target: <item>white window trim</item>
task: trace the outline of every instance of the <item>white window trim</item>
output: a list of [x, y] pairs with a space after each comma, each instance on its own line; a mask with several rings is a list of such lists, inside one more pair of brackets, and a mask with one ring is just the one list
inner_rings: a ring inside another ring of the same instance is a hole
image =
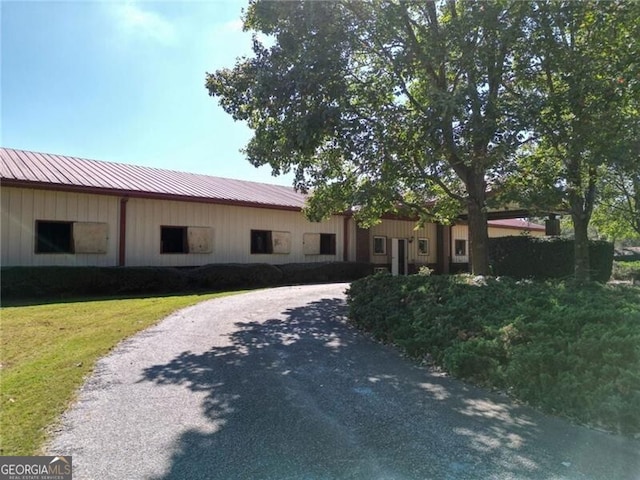
[[[387, 255], [387, 238], [386, 236], [382, 236], [376, 235], [377, 236], [373, 236], [373, 254], [376, 255]], [[382, 242], [383, 248], [383, 252], [377, 252], [375, 251], [376, 241], [377, 238], [382, 239], [383, 239], [383, 244]]]

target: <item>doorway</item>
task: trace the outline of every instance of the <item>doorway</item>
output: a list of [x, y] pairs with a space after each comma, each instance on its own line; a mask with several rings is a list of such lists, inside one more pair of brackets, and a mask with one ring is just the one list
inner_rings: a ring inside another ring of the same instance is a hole
[[407, 239], [391, 238], [391, 272], [393, 276], [402, 275], [407, 275], [408, 271], [408, 244]]

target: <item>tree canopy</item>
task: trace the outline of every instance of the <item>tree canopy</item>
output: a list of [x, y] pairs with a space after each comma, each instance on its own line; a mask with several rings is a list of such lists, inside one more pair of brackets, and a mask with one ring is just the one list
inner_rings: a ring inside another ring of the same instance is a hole
[[528, 5], [521, 2], [372, 2], [252, 2], [245, 16], [245, 28], [268, 35], [274, 41], [270, 47], [254, 40], [254, 58], [240, 58], [234, 68], [207, 75], [207, 89], [235, 119], [246, 121], [255, 132], [245, 151], [255, 165], [270, 164], [276, 172], [295, 170], [297, 188], [314, 190], [307, 211], [313, 219], [356, 206], [359, 221], [369, 224], [392, 210], [404, 209], [426, 218], [447, 219], [467, 208], [469, 214], [472, 267], [475, 273], [487, 273], [486, 236], [487, 184], [498, 181], [505, 164], [521, 143], [523, 127], [518, 116], [520, 97], [505, 85], [514, 82], [513, 52], [523, 47], [522, 25]]
[[[617, 119], [598, 129], [607, 114], [619, 108], [621, 83], [611, 82], [626, 60], [617, 57], [611, 65], [607, 60], [630, 41], [629, 12], [620, 1], [605, 9], [600, 3], [587, 2], [585, 8], [566, 3], [508, 1], [469, 2], [460, 0], [412, 2], [373, 0], [368, 2], [350, 1], [251, 2], [244, 16], [244, 29], [255, 32], [252, 57], [238, 59], [235, 66], [207, 74], [206, 87], [234, 119], [246, 122], [255, 133], [244, 151], [254, 165], [270, 164], [275, 173], [295, 171], [295, 186], [304, 191], [313, 190], [305, 213], [314, 220], [355, 207], [359, 223], [373, 224], [385, 213], [401, 211], [440, 221], [450, 220], [464, 210], [468, 213], [472, 272], [487, 274], [487, 210], [491, 205], [492, 193], [506, 188], [512, 175], [536, 155], [544, 161], [545, 185], [567, 198], [578, 220], [592, 209], [592, 173], [611, 158], [604, 142], [621, 123]], [[627, 22], [621, 29], [615, 23], [621, 19]]]
[[576, 278], [583, 281], [589, 278], [588, 240], [587, 231], [591, 217], [601, 195], [604, 178], [613, 179], [616, 172], [625, 172], [637, 150], [638, 134], [638, 101], [640, 78], [638, 59], [640, 55], [640, 12], [635, 4], [620, 2], [535, 2], [531, 19], [531, 59], [524, 75], [524, 89], [530, 92], [534, 109], [533, 128], [538, 138], [532, 157], [542, 165], [534, 174], [548, 189], [552, 184], [560, 193], [574, 225]]

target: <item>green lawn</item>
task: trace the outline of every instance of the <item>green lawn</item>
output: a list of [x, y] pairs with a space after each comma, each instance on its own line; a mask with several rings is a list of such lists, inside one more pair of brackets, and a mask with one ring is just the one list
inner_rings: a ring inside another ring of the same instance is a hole
[[0, 455], [28, 455], [37, 453], [45, 440], [47, 427], [55, 422], [73, 399], [76, 391], [94, 367], [96, 361], [122, 340], [152, 325], [176, 310], [209, 299], [230, 294], [216, 294], [80, 301], [29, 306], [3, 307], [0, 311], [1, 324], [0, 379]]

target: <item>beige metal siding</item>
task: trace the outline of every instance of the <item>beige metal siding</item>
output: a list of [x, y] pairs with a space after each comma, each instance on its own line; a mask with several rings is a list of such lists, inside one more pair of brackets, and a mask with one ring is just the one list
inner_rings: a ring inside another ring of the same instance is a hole
[[[373, 242], [371, 244], [371, 262], [378, 264], [387, 264], [391, 262], [391, 251], [389, 239], [393, 238], [408, 239], [410, 242], [408, 246], [408, 264], [423, 264], [436, 263], [437, 259], [437, 243], [436, 225], [431, 223], [427, 224], [415, 231], [416, 222], [412, 221], [384, 219], [381, 223], [372, 227], [370, 231], [370, 237], [372, 242], [374, 236], [383, 236], [387, 237], [387, 250], [386, 255], [373, 255]], [[427, 238], [429, 241], [429, 255], [418, 255], [418, 238]]]
[[356, 222], [353, 218], [349, 218], [347, 222], [348, 247], [347, 252], [347, 261], [356, 261], [357, 256], [356, 251], [356, 238], [357, 226]]
[[[39, 266], [43, 265], [70, 266], [112, 266], [117, 264], [118, 199], [114, 197], [76, 193], [58, 192], [10, 187], [1, 187], [1, 207], [2, 211], [1, 228], [1, 266]], [[107, 223], [108, 236], [106, 253], [66, 254], [35, 254], [35, 224], [36, 220]]]
[[[469, 263], [469, 249], [470, 247], [468, 237], [468, 225], [454, 225], [452, 228], [451, 242], [452, 256], [452, 263]], [[518, 230], [518, 229], [494, 227], [488, 226], [488, 234], [490, 238], [509, 236], [517, 236], [523, 234], [524, 230]], [[466, 255], [460, 256], [455, 255], [455, 240], [467, 240], [466, 249]], [[544, 232], [538, 231], [527, 231], [527, 234], [533, 236], [544, 236]]]
[[[469, 263], [469, 250], [468, 229], [468, 225], [453, 225], [451, 233], [451, 255], [452, 263]], [[466, 250], [465, 255], [456, 255], [455, 248], [455, 240], [466, 240]]]
[[[194, 266], [212, 263], [265, 263], [278, 264], [304, 262], [341, 261], [343, 245], [343, 218], [336, 216], [325, 222], [315, 223], [307, 221], [301, 213], [297, 212], [256, 208], [147, 199], [130, 199], [127, 204], [126, 265], [133, 266], [159, 265], [164, 266]], [[213, 252], [209, 254], [160, 254], [160, 226], [166, 226], [201, 227], [209, 227], [213, 229]], [[273, 232], [289, 232], [291, 241], [290, 253], [250, 254], [250, 230], [269, 230]], [[303, 251], [303, 237], [305, 233], [325, 233], [336, 234], [336, 255], [305, 255]]]

